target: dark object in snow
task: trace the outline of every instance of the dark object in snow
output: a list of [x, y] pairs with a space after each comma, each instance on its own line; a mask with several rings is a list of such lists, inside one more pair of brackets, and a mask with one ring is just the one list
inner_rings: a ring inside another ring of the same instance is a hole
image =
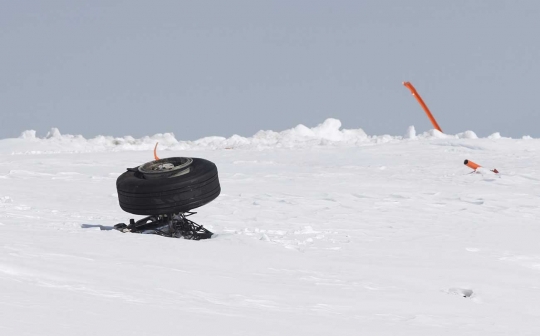
[[221, 191], [216, 165], [210, 161], [198, 158], [168, 158], [149, 162], [138, 167], [129, 169], [118, 178], [116, 183], [120, 207], [127, 212], [138, 215], [156, 215], [180, 213], [186, 212], [206, 204], [217, 198]]
[[469, 298], [473, 297], [473, 293], [474, 294], [472, 289], [458, 288], [450, 288], [448, 291], [449, 295], [450, 294], [458, 295], [465, 298]]
[[134, 168], [128, 168], [126, 172], [119, 176], [116, 183], [120, 207], [125, 211], [132, 214], [150, 216], [138, 221], [131, 220], [130, 225], [118, 224], [114, 228], [124, 232], [153, 233], [171, 237], [177, 237], [181, 236], [188, 239], [208, 239], [213, 234], [201, 226], [185, 218], [192, 214], [191, 210], [207, 204], [217, 198], [221, 190], [216, 165], [208, 160], [197, 158], [175, 157], [155, 160]]
[[147, 234], [156, 234], [167, 237], [191, 239], [192, 240], [209, 239], [214, 234], [201, 226], [186, 218], [187, 217], [196, 214], [192, 212], [180, 214], [168, 215], [149, 216], [137, 221], [132, 220], [131, 218], [129, 226], [123, 223], [115, 224], [114, 229], [123, 232], [127, 232]]

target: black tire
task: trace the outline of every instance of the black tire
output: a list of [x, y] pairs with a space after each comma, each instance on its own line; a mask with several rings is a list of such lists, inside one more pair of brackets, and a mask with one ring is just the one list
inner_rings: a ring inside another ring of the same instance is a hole
[[137, 215], [160, 215], [186, 212], [206, 204], [217, 198], [221, 190], [219, 182], [217, 168], [215, 164], [205, 159], [193, 158], [193, 162], [189, 166], [189, 172], [179, 176], [168, 177], [165, 173], [162, 178], [145, 178], [145, 174], [138, 169], [130, 169], [119, 177], [116, 182], [120, 207], [125, 211]]

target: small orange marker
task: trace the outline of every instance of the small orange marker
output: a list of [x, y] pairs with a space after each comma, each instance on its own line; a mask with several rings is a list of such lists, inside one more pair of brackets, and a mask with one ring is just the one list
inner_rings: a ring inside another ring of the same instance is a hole
[[469, 160], [465, 160], [464, 163], [465, 165], [474, 170], [475, 170], [481, 167], [481, 166]]
[[155, 160], [159, 160], [159, 157], [157, 155], [156, 150], [157, 152], [157, 147], [159, 143], [160, 142], [157, 142], [154, 149], [154, 156]]
[[[479, 168], [481, 168], [481, 166], [469, 160], [465, 160], [464, 163], [467, 166], [472, 169], [476, 171]], [[495, 173], [499, 173], [497, 169], [490, 170]]]

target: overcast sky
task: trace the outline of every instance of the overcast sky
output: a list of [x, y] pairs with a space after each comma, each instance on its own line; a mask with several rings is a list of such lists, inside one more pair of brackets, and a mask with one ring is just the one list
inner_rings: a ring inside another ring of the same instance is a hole
[[410, 81], [415, 85], [445, 132], [451, 134], [473, 129], [480, 137], [499, 131], [504, 136], [519, 137], [525, 135], [540, 137], [540, 1], [464, 0], [381, 0], [319, 1], [315, 0], [249, 1], [122, 1], [108, 0], [78, 1], [0, 1], [0, 138], [18, 136], [23, 130], [35, 129], [41, 137], [52, 127], [58, 127], [61, 132], [92, 137], [96, 135], [139, 136], [173, 131], [177, 139], [188, 140], [212, 135], [229, 136], [233, 134], [249, 136], [261, 129], [283, 130], [301, 123], [311, 127], [330, 117], [341, 119], [344, 128], [362, 128], [369, 134], [403, 135], [409, 125], [414, 125], [419, 133], [433, 127], [402, 81]]

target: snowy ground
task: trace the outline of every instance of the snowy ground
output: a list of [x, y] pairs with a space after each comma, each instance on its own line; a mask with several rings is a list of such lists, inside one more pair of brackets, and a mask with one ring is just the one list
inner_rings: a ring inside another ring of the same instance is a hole
[[[337, 120], [330, 120], [315, 129], [300, 126], [284, 132], [260, 132], [252, 138], [207, 138], [194, 142], [178, 142], [171, 133], [142, 139], [101, 137], [89, 140], [52, 131], [47, 139], [36, 138], [34, 132], [25, 132], [24, 138], [0, 140], [0, 335], [7, 335], [485, 335], [540, 335], [540, 207], [540, 139], [505, 139], [496, 134], [480, 140], [471, 132], [449, 137], [433, 131], [417, 137], [411, 128], [405, 138], [388, 136], [368, 137], [361, 130], [341, 131]], [[151, 147], [160, 140], [160, 156], [202, 157], [217, 163], [223, 194], [193, 218], [217, 234], [211, 241], [191, 241], [102, 230], [91, 225], [111, 226], [135, 217], [120, 210], [114, 180], [127, 168], [152, 160]], [[465, 158], [501, 171], [497, 176], [488, 170], [473, 175], [462, 163]]]

